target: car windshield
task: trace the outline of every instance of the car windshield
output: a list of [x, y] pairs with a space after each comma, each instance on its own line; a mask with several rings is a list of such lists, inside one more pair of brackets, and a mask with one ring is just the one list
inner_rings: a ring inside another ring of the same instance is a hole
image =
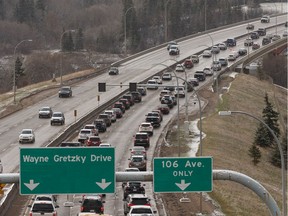
[[147, 214], [152, 214], [152, 210], [147, 208], [136, 208], [132, 209], [131, 213], [134, 214], [140, 214], [138, 213], [144, 214], [142, 213]]
[[143, 160], [143, 158], [141, 157], [132, 157], [131, 161], [134, 162], [142, 162]]
[[53, 205], [48, 203], [37, 203], [33, 205], [32, 212], [53, 212], [54, 210]]
[[22, 134], [31, 134], [33, 133], [29, 130], [24, 130], [23, 129]]
[[62, 114], [60, 113], [55, 113], [54, 112], [53, 117], [62, 117]]
[[92, 141], [100, 141], [100, 138], [98, 137], [90, 137], [89, 140]]
[[42, 111], [49, 111], [50, 109], [46, 107], [45, 107], [40, 110]]
[[62, 87], [61, 90], [64, 91], [69, 91], [71, 89], [67, 87]]
[[89, 130], [81, 130], [80, 133], [83, 134], [90, 134], [92, 132]]
[[141, 127], [150, 127], [151, 125], [147, 123], [143, 123], [142, 122]]
[[147, 137], [147, 135], [145, 134], [137, 134], [136, 137], [136, 139], [146, 139]]
[[149, 200], [147, 198], [143, 197], [144, 198], [136, 198], [132, 199], [132, 204], [137, 205], [145, 205], [149, 203]]

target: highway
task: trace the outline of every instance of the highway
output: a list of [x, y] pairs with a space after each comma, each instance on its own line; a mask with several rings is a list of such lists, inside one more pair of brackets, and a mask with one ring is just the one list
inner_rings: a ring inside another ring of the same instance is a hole
[[[73, 90], [73, 98], [59, 98], [56, 94], [29, 107], [5, 118], [1, 119], [0, 132], [0, 155], [4, 168], [4, 172], [17, 172], [19, 169], [19, 151], [18, 136], [20, 131], [24, 128], [33, 128], [36, 134], [36, 140], [35, 144], [22, 145], [25, 147], [42, 147], [47, 145], [58, 134], [63, 132], [68, 125], [75, 121], [74, 114], [74, 110], [77, 110], [79, 117], [84, 115], [98, 106], [97, 95], [100, 94], [100, 105], [108, 101], [112, 97], [116, 96], [122, 89], [118, 86], [108, 86], [106, 93], [98, 93], [97, 82], [105, 82], [108, 84], [127, 84], [130, 82], [139, 82], [150, 77], [154, 74], [163, 69], [165, 65], [169, 66], [201, 50], [205, 49], [205, 46], [212, 46], [212, 41], [208, 35], [203, 35], [179, 43], [181, 52], [179, 56], [175, 57], [169, 56], [166, 47], [160, 49], [146, 54], [121, 64], [119, 68], [120, 74], [112, 78], [108, 74], [104, 74], [78, 85], [72, 86]], [[160, 89], [156, 91], [149, 91], [141, 103], [133, 106], [130, 110], [126, 112], [123, 118], [119, 120], [110, 127], [108, 131], [100, 135], [102, 140], [109, 143], [116, 148], [116, 163], [117, 171], [123, 171], [128, 165], [129, 150], [132, 146], [132, 142], [133, 136], [137, 130], [139, 124], [144, 121], [145, 113], [156, 108], [159, 102]], [[50, 126], [49, 120], [45, 119], [38, 119], [38, 111], [40, 107], [50, 105], [54, 111], [61, 111], [65, 113], [66, 118], [66, 122], [65, 126]], [[115, 195], [107, 195], [105, 206], [105, 212], [114, 215], [123, 215], [123, 210], [122, 191], [121, 184], [117, 182], [117, 191]], [[214, 44], [222, 42], [229, 37], [233, 37], [247, 33], [246, 24], [210, 33]], [[176, 106], [169, 115], [164, 117], [161, 128], [155, 130], [156, 132], [151, 139], [151, 146], [148, 152], [148, 170], [151, 170], [151, 161], [158, 138], [161, 134], [163, 128], [177, 112]], [[190, 78], [197, 69], [202, 69], [211, 64], [211, 58], [207, 59], [200, 58], [200, 63], [191, 69], [187, 70], [187, 76]], [[79, 203], [70, 209], [61, 207], [59, 210], [60, 215], [76, 215], [79, 210]], [[237, 47], [220, 52], [216, 58], [224, 57], [234, 50], [236, 51], [243, 46], [244, 38], [237, 41]], [[257, 30], [260, 27], [266, 27], [274, 24], [274, 17], [269, 24], [262, 24], [258, 21], [254, 23]], [[153, 194], [151, 183], [146, 183], [145, 187], [148, 195], [152, 198]], [[286, 20], [286, 16], [278, 16], [278, 23], [282, 23]], [[81, 195], [73, 197], [75, 204], [80, 199]], [[278, 27], [278, 33], [283, 32], [284, 26]], [[197, 108], [197, 106], [193, 106], [190, 98], [188, 107]], [[180, 99], [181, 106], [183, 106], [185, 99]], [[178, 73], [176, 74], [184, 78], [184, 73]], [[171, 84], [176, 85], [175, 77]], [[65, 200], [65, 196], [59, 200]], [[155, 201], [152, 207], [156, 207]], [[274, 32], [274, 28], [270, 31], [270, 32]]]

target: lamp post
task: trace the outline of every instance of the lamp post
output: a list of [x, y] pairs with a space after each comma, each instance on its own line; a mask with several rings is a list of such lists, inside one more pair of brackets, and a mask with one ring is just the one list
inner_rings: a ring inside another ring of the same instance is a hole
[[204, 31], [208, 30], [207, 29], [207, 0], [205, 0], [204, 3]]
[[[16, 104], [16, 87], [17, 89], [16, 80], [16, 68], [14, 68], [13, 81], [13, 90], [14, 104]], [[16, 63], [16, 55], [17, 47], [24, 42], [32, 42], [32, 39], [28, 39], [20, 41], [15, 47], [14, 50], [14, 57]]]
[[168, 4], [170, 1], [171, 0], [166, 0], [165, 5], [165, 42], [167, 42], [168, 38], [168, 22], [167, 15], [168, 17], [167, 12], [168, 14], [167, 10]]
[[[63, 59], [62, 55], [61, 53], [60, 60], [60, 86], [64, 85], [63, 84], [63, 67], [62, 69]], [[65, 33], [70, 32], [75, 32], [75, 30], [67, 30], [63, 32], [60, 37], [60, 53], [62, 50], [62, 40]]]
[[241, 114], [249, 116], [257, 120], [263, 124], [269, 131], [272, 135], [276, 142], [280, 153], [281, 162], [282, 180], [282, 200], [283, 204], [282, 209], [282, 214], [283, 216], [287, 216], [287, 211], [286, 192], [286, 187], [287, 189], [286, 183], [288, 182], [286, 182], [285, 165], [283, 152], [280, 141], [279, 140], [272, 129], [262, 120], [259, 118], [249, 113], [241, 111], [219, 111], [219, 113], [217, 113], [221, 116], [229, 116], [235, 113], [236, 114]]
[[126, 11], [124, 15], [124, 44], [125, 48], [124, 46], [125, 51], [124, 49], [125, 53], [125, 58], [127, 55], [127, 40], [126, 25], [126, 16], [129, 10], [130, 10], [134, 7], [129, 7]]

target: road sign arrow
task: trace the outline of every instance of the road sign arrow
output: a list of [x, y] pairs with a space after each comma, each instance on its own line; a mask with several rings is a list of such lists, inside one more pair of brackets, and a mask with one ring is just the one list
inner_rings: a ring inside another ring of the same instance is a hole
[[31, 191], [35, 189], [40, 183], [34, 183], [34, 180], [32, 179], [31, 178], [29, 183], [25, 183], [23, 184], [31, 190]]
[[175, 183], [182, 191], [186, 189], [191, 183], [185, 183], [185, 180], [181, 180], [181, 183]]
[[107, 182], [106, 184], [106, 179], [102, 179], [101, 184], [100, 182], [96, 182], [96, 183], [101, 189], [105, 190], [105, 188], [107, 188], [111, 183], [112, 182]]

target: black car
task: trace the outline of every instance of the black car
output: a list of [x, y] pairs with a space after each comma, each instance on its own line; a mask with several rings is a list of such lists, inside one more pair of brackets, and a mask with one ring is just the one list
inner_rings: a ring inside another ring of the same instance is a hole
[[82, 201], [78, 201], [81, 203], [81, 212], [91, 212], [101, 214], [105, 213], [104, 212], [104, 208], [103, 203], [105, 203], [105, 201], [102, 201], [101, 197], [99, 196], [84, 196]]
[[145, 120], [146, 122], [150, 122], [154, 128], [160, 127], [161, 125], [161, 121], [159, 117], [155, 116], [147, 116]]
[[70, 86], [62, 86], [59, 91], [58, 94], [59, 94], [59, 98], [64, 97], [72, 97], [72, 90]]
[[238, 54], [241, 56], [243, 56], [247, 54], [247, 49], [243, 48], [241, 48], [238, 50]]
[[256, 30], [255, 32], [251, 32], [250, 35], [251, 38], [254, 39], [258, 39], [259, 38], [259, 34]]
[[262, 45], [266, 45], [271, 43], [271, 39], [268, 37], [264, 37], [262, 40]]
[[145, 96], [147, 93], [146, 88], [144, 87], [137, 87], [137, 91], [143, 96]]
[[119, 73], [119, 69], [116, 67], [111, 67], [109, 70], [108, 74], [111, 75], [118, 75]]
[[109, 114], [101, 113], [100, 115], [99, 113], [98, 119], [103, 119], [107, 127], [111, 126], [112, 123], [111, 118]]
[[170, 109], [167, 104], [162, 104], [160, 105], [159, 105], [157, 109], [161, 111], [162, 114], [169, 114], [170, 113]]
[[123, 104], [126, 110], [130, 109], [130, 106], [132, 106], [129, 100], [124, 98], [122, 98], [118, 101]]
[[204, 72], [202, 71], [196, 71], [194, 75], [194, 78], [196, 78], [200, 81], [205, 81], [206, 80], [206, 76]]
[[133, 106], [135, 102], [133, 96], [131, 94], [127, 94], [125, 95], [121, 98], [127, 99], [129, 102], [131, 107], [132, 106]]
[[133, 97], [135, 102], [141, 102], [142, 101], [142, 97], [141, 93], [137, 91], [134, 91], [130, 93]]
[[170, 109], [174, 107], [174, 103], [172, 97], [169, 95], [165, 95], [161, 98], [160, 102], [161, 100], [161, 104], [167, 104]]
[[266, 34], [266, 28], [259, 28], [257, 31], [260, 36], [265, 36]]
[[134, 146], [143, 146], [145, 148], [149, 148], [150, 144], [150, 141], [149, 134], [145, 132], [139, 132], [135, 134], [134, 139]]
[[104, 132], [108, 129], [107, 128], [105, 121], [102, 119], [96, 119], [94, 122], [95, 126], [98, 130], [100, 132]]
[[39, 118], [51, 118], [53, 114], [52, 108], [50, 107], [42, 107], [39, 111], [38, 115], [39, 113]]
[[146, 186], [141, 184], [143, 183], [136, 181], [129, 181], [131, 182], [127, 182], [127, 183], [124, 187], [124, 192], [123, 196], [125, 200], [127, 198], [129, 194], [145, 194], [145, 188], [142, 186]]
[[120, 108], [123, 114], [125, 113], [125, 105], [124, 107], [123, 103], [119, 102], [116, 102], [113, 106], [113, 108]]

